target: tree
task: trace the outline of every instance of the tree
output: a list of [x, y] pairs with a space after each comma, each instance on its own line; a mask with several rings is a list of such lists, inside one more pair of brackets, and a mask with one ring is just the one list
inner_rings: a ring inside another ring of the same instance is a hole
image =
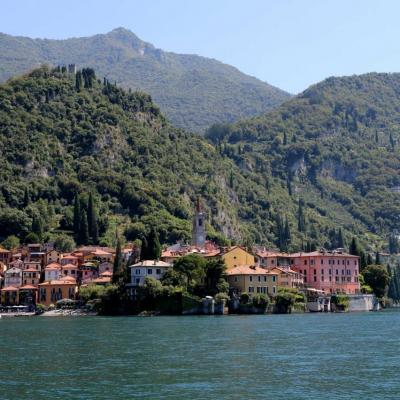
[[68, 253], [74, 250], [76, 246], [76, 244], [74, 240], [69, 236], [64, 234], [60, 234], [55, 237], [54, 242], [54, 248], [59, 251], [61, 252]]
[[371, 287], [375, 295], [379, 298], [383, 297], [385, 295], [386, 289], [389, 283], [390, 279], [389, 273], [385, 267], [381, 265], [368, 265], [362, 273], [364, 280], [367, 285]]
[[113, 270], [112, 283], [121, 285], [124, 280], [124, 276], [122, 255], [121, 242], [119, 238], [118, 237], [117, 242], [116, 251], [114, 261]]
[[80, 201], [78, 194], [76, 194], [74, 200], [74, 206], [73, 225], [73, 229], [76, 236], [77, 237], [79, 233], [80, 229], [81, 214]]
[[393, 151], [395, 147], [395, 143], [393, 137], [392, 132], [390, 132], [389, 139], [391, 148]]
[[342, 229], [340, 228], [339, 227], [338, 234], [338, 241], [337, 239], [338, 248], [344, 248], [345, 246], [343, 235]]
[[18, 237], [14, 235], [9, 235], [1, 244], [2, 246], [8, 250], [14, 249], [19, 247], [20, 243], [20, 241]]
[[29, 191], [28, 187], [25, 187], [24, 192], [23, 207], [25, 208], [29, 205], [30, 201], [30, 198]]
[[349, 252], [351, 255], [360, 256], [360, 249], [356, 237], [353, 237], [349, 248]]
[[99, 239], [99, 231], [97, 219], [97, 215], [96, 210], [94, 204], [92, 192], [91, 191], [89, 195], [88, 208], [88, 225], [89, 233], [92, 239], [92, 244], [97, 244]]
[[39, 242], [40, 240], [36, 233], [32, 232], [31, 232], [26, 235], [25, 240], [24, 239], [25, 244], [34, 244]]
[[87, 215], [84, 209], [81, 211], [80, 228], [78, 234], [78, 244], [85, 245], [89, 244], [89, 233], [87, 219]]
[[76, 75], [75, 76], [75, 87], [77, 91], [81, 91], [80, 90], [82, 86], [82, 75], [81, 71], [77, 71]]
[[184, 275], [186, 279], [186, 289], [189, 290], [200, 284], [205, 275], [206, 262], [204, 258], [196, 254], [189, 254], [191, 255], [184, 256], [178, 259], [175, 263], [173, 267], [174, 270]]
[[397, 236], [393, 234], [392, 234], [390, 235], [389, 236], [389, 250], [390, 254], [397, 254], [399, 251], [399, 242]]
[[372, 257], [370, 253], [368, 253], [367, 256], [367, 263], [366, 261], [367, 266], [370, 265], [374, 264], [373, 263]]
[[304, 201], [300, 200], [298, 206], [298, 215], [297, 213], [298, 220], [298, 231], [301, 232], [305, 232], [306, 228], [306, 221], [303, 208], [303, 202]]
[[375, 255], [375, 263], [376, 265], [380, 265], [381, 264], [380, 253], [377, 251]]
[[160, 245], [158, 233], [156, 232], [154, 228], [152, 228], [149, 235], [145, 238], [143, 238], [142, 243], [141, 256], [141, 260], [158, 260], [161, 256], [161, 245]]
[[218, 287], [222, 284], [221, 279], [223, 279], [223, 275], [226, 270], [226, 265], [224, 260], [220, 259], [211, 259], [206, 262], [205, 268], [205, 284], [206, 294], [213, 296], [220, 291]]
[[33, 218], [32, 223], [32, 227], [31, 231], [36, 234], [39, 238], [42, 238], [43, 234], [43, 223], [41, 218], [39, 215], [35, 215]]

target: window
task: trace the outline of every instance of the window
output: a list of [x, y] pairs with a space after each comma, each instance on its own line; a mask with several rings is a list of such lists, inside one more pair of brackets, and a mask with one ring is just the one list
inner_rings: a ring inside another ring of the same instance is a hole
[[147, 269], [147, 273], [148, 275], [152, 275], [153, 271], [152, 269]]
[[258, 287], [257, 288], [257, 293], [260, 293], [260, 289], [262, 288]]
[[267, 286], [266, 288], [266, 292], [268, 295], [269, 291], [269, 288]]
[[250, 293], [254, 293], [254, 287], [250, 286], [249, 285], [248, 292]]
[[307, 265], [307, 260], [304, 260], [304, 265]]
[[321, 274], [324, 275], [324, 269], [321, 269]]
[[238, 279], [236, 275], [234, 278], [234, 282], [238, 282]]
[[305, 268], [304, 273], [304, 275], [307, 275], [307, 270]]
[[337, 275], [335, 278], [336, 283], [337, 282], [339, 282], [339, 277]]
[[345, 273], [345, 272], [342, 268], [341, 272], [343, 276]]
[[258, 276], [258, 282], [261, 282], [261, 276]]
[[253, 277], [251, 275], [249, 278], [250, 283], [251, 282], [253, 281]]
[[345, 265], [345, 260], [342, 260], [342, 265]]
[[161, 274], [161, 269], [157, 268], [159, 269], [156, 269], [156, 274], [159, 275]]
[[323, 265], [324, 264], [324, 260], [322, 259], [321, 258], [320, 264]]
[[350, 260], [347, 260], [347, 264], [348, 266], [350, 262], [348, 261]]
[[317, 278], [318, 277], [314, 276], [314, 282], [317, 282]]
[[329, 276], [329, 282], [332, 282], [332, 278], [333, 277]]
[[267, 282], [267, 276], [264, 276], [263, 278], [264, 282]]
[[276, 275], [272, 276], [272, 281], [275, 282], [276, 280], [276, 276], [274, 276]]
[[135, 272], [136, 275], [140, 275], [140, 269], [136, 269]]
[[324, 276], [321, 277], [321, 282], [324, 282]]
[[339, 273], [338, 269], [336, 269], [336, 275], [340, 274]]
[[273, 286], [273, 294], [277, 293], [276, 292], [276, 288], [277, 287]]
[[308, 277], [304, 276], [304, 283], [307, 283], [307, 278]]
[[311, 260], [310, 261], [310, 265], [314, 265], [314, 259], [313, 259]]
[[314, 270], [314, 275], [318, 274], [317, 273], [317, 270], [315, 268]]
[[140, 278], [136, 278], [136, 284], [139, 285], [140, 283]]

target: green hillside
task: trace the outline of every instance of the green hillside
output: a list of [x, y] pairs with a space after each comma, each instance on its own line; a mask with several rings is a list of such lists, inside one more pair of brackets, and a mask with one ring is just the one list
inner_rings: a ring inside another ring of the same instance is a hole
[[[232, 126], [216, 126], [208, 132], [207, 136], [221, 147], [221, 152], [228, 155], [242, 169], [274, 181], [286, 190], [271, 194], [271, 204], [282, 213], [292, 215], [292, 223], [298, 225], [298, 202], [304, 203], [301, 213], [306, 215], [306, 222], [301, 234], [306, 238], [320, 242], [315, 225], [329, 220], [349, 231], [360, 234], [365, 245], [373, 248], [378, 236], [386, 241], [389, 235], [400, 230], [400, 74], [373, 74], [340, 78], [330, 78], [312, 87], [272, 112], [257, 118], [244, 121]], [[323, 236], [336, 236], [327, 232]]]
[[244, 244], [256, 243], [285, 250], [296, 250], [313, 246], [335, 247], [349, 244], [351, 237], [356, 234], [364, 245], [372, 249], [385, 247], [389, 233], [398, 230], [400, 208], [398, 132], [400, 79], [398, 75], [369, 75], [358, 77], [328, 79], [286, 103], [272, 113], [233, 125], [214, 127], [207, 133], [213, 144], [200, 136], [172, 127], [147, 95], [140, 92], [127, 92], [106, 81], [95, 79], [93, 70], [87, 68], [76, 75], [43, 67], [0, 86], [0, 153], [2, 164], [0, 175], [0, 236], [18, 235], [22, 241], [32, 231], [37, 232], [40, 220], [42, 238], [61, 232], [72, 233], [74, 200], [78, 193], [84, 208], [91, 192], [98, 212], [100, 241], [105, 244], [114, 242], [117, 231], [131, 241], [154, 227], [159, 230], [162, 243], [190, 238], [193, 204], [198, 194], [203, 198], [207, 212], [209, 237], [222, 241], [225, 237]]
[[151, 95], [164, 113], [175, 125], [196, 132], [201, 132], [214, 123], [233, 122], [243, 118], [259, 115], [274, 108], [289, 98], [289, 94], [257, 79], [244, 74], [235, 68], [212, 59], [193, 55], [185, 55], [165, 52], [141, 40], [131, 32], [121, 27], [106, 34], [101, 34], [90, 37], [61, 40], [44, 40], [0, 34], [0, 81], [4, 81], [10, 77], [26, 72], [45, 63], [54, 65], [74, 63], [79, 67], [93, 67], [100, 77], [106, 76], [111, 82], [115, 82], [120, 86], [134, 90], [142, 90]]

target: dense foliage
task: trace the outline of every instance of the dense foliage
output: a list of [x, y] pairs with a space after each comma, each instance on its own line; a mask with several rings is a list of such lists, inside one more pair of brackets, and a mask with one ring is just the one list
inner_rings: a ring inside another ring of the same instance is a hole
[[257, 177], [260, 183], [269, 189], [268, 204], [271, 212], [268, 218], [261, 222], [264, 231], [270, 231], [269, 240], [277, 241], [281, 248], [296, 247], [309, 241], [329, 247], [348, 247], [352, 235], [359, 236], [361, 245], [375, 251], [390, 244], [390, 251], [394, 251], [393, 233], [398, 231], [400, 226], [400, 149], [400, 74], [373, 74], [340, 78], [330, 78], [312, 87], [268, 114], [230, 126], [213, 126], [206, 136], [217, 145], [221, 154], [233, 160], [248, 176]]
[[289, 98], [289, 94], [257, 79], [243, 74], [235, 68], [212, 59], [191, 55], [182, 55], [163, 51], [155, 48], [150, 44], [142, 41], [130, 31], [120, 28], [104, 35], [96, 35], [91, 37], [63, 40], [45, 40], [16, 37], [0, 34], [0, 81], [27, 71], [41, 63], [49, 63], [53, 65], [75, 63], [80, 67], [91, 66], [100, 74], [126, 88], [139, 89], [151, 94], [157, 103], [175, 125], [200, 133], [214, 122], [232, 122], [242, 118], [258, 115], [277, 106]]

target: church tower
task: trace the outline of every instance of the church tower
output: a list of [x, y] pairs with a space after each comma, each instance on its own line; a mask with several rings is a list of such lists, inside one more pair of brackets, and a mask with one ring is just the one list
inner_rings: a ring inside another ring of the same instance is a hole
[[204, 211], [199, 197], [198, 196], [196, 203], [195, 214], [193, 220], [192, 241], [192, 245], [196, 247], [203, 248], [205, 244], [206, 236], [205, 226], [206, 214]]

